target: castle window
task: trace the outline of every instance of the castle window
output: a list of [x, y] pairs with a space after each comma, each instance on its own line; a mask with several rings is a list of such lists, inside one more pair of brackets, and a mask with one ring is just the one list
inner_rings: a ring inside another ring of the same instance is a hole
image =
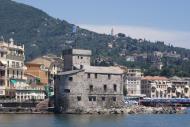
[[113, 85], [114, 89], [114, 92], [118, 91], [117, 90], [117, 85], [115, 84]]
[[96, 96], [89, 96], [88, 99], [89, 97], [89, 101], [96, 101]]
[[102, 101], [105, 101], [105, 97], [102, 97]]
[[88, 72], [87, 77], [90, 78], [90, 73], [89, 74]]
[[116, 101], [116, 97], [112, 97], [112, 100], [115, 101]]
[[93, 90], [93, 85], [91, 85], [89, 87], [91, 93]]
[[77, 100], [79, 101], [83, 100], [81, 98], [81, 96], [77, 96]]
[[108, 91], [107, 90], [107, 85], [104, 85], [104, 92]]
[[66, 93], [70, 93], [70, 89], [64, 89], [65, 94]]
[[108, 79], [111, 79], [111, 75], [109, 73], [108, 75]]
[[95, 73], [95, 78], [97, 78], [97, 73]]
[[73, 77], [69, 77], [69, 81], [73, 81]]

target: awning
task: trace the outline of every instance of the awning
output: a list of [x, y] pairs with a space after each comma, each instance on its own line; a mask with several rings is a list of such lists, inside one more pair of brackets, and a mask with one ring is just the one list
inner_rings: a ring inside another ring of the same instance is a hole
[[185, 85], [185, 88], [189, 88], [189, 86], [187, 85]]
[[1, 47], [0, 52], [7, 52], [7, 50], [6, 49], [2, 49]]
[[41, 82], [40, 78], [36, 77], [36, 83], [40, 83]]
[[177, 89], [176, 91], [177, 93], [181, 93], [181, 90]]
[[7, 62], [6, 60], [0, 60], [0, 64], [1, 62], [4, 66], [5, 64], [6, 66]]
[[156, 88], [157, 87], [156, 84], [153, 84], [152, 87]]
[[11, 82], [12, 84], [16, 84], [18, 82], [16, 80], [12, 79]]
[[169, 83], [167, 87], [169, 88], [172, 88], [172, 85], [170, 84]]

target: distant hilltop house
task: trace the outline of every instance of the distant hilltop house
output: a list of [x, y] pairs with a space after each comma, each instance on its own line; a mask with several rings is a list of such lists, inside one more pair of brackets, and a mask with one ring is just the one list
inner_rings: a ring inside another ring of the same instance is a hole
[[64, 62], [64, 71], [56, 75], [55, 80], [55, 108], [57, 112], [73, 112], [73, 113], [99, 109], [118, 108], [122, 107], [124, 103], [123, 88], [123, 78], [124, 70], [119, 67], [105, 67], [91, 66], [90, 62], [91, 60], [91, 54], [92, 54], [90, 50], [76, 49], [63, 50]]

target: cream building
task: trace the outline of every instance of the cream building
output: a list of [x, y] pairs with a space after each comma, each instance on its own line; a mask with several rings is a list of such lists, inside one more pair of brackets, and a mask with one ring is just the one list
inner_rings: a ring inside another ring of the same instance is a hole
[[[24, 75], [26, 68], [24, 64], [25, 57], [24, 52], [24, 45], [15, 45], [13, 39], [10, 39], [10, 42], [8, 42], [0, 41], [0, 98], [3, 99], [13, 99], [18, 101], [19, 100], [27, 100], [33, 98], [34, 98], [38, 99], [38, 96], [40, 96], [39, 99], [46, 99], [45, 98], [45, 94], [43, 94], [44, 90], [40, 88], [39, 89], [37, 85], [35, 88], [26, 83], [27, 79]], [[38, 90], [38, 92], [35, 92], [33, 91]], [[33, 94], [36, 93], [35, 95]]]
[[11, 98], [15, 96], [15, 84], [23, 82], [23, 81], [27, 79], [24, 76], [24, 72], [26, 69], [26, 67], [24, 65], [24, 58], [25, 60], [24, 51], [24, 45], [15, 45], [12, 38], [11, 40], [10, 38], [10, 42], [8, 43], [1, 41], [0, 44], [0, 58], [1, 68], [4, 68], [2, 69], [1, 70], [1, 76], [0, 80], [1, 80], [0, 92], [0, 96], [3, 97], [9, 97]]
[[172, 86], [169, 91], [171, 94], [172, 98], [189, 98], [190, 96], [190, 86], [189, 81], [184, 78], [175, 77], [171, 77], [173, 78], [170, 78], [170, 80], [172, 84]]
[[137, 96], [135, 97], [141, 96], [141, 79], [143, 75], [144, 74], [142, 74], [140, 69], [127, 69], [127, 72], [125, 78], [125, 86], [127, 90], [127, 96]]
[[141, 93], [146, 95], [146, 97], [153, 98], [171, 98], [172, 96], [172, 94], [167, 90], [172, 87], [172, 85], [168, 78], [164, 77], [154, 76], [145, 76], [147, 77], [143, 77], [141, 81]]

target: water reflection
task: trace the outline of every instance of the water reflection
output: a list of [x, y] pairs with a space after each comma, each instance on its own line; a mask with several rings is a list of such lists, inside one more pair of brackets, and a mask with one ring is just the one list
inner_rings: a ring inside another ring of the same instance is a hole
[[190, 127], [190, 114], [185, 114], [165, 115], [41, 115], [34, 115], [36, 114], [31, 115], [17, 114], [19, 115], [9, 114], [1, 114], [0, 117], [0, 127], [183, 127]]

